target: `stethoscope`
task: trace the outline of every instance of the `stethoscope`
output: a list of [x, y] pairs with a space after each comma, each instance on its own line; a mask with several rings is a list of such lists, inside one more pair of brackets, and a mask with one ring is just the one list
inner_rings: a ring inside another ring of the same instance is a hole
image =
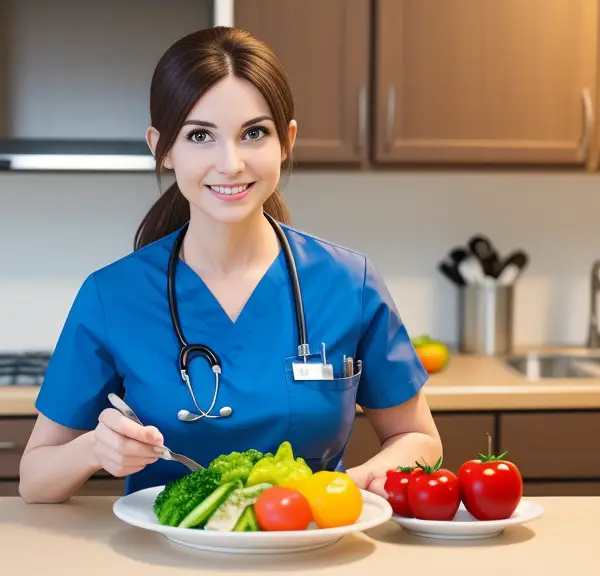
[[[177, 307], [175, 291], [175, 274], [181, 246], [188, 228], [189, 222], [183, 226], [177, 237], [171, 251], [168, 267], [167, 280], [167, 286], [170, 314], [173, 326], [181, 346], [178, 362], [181, 377], [189, 392], [197, 412], [197, 414], [184, 409], [178, 411], [178, 420], [185, 422], [193, 422], [203, 418], [220, 418], [229, 417], [233, 411], [231, 407], [223, 405], [218, 414], [211, 414], [217, 399], [219, 386], [219, 377], [221, 373], [221, 364], [219, 358], [208, 346], [201, 344], [187, 344], [181, 328]], [[301, 291], [295, 261], [287, 237], [278, 222], [265, 212], [265, 216], [274, 229], [281, 244], [285, 257], [292, 288], [296, 314], [298, 337], [298, 356], [306, 359], [310, 354]], [[188, 367], [193, 353], [205, 358], [208, 362], [215, 377], [215, 390], [209, 410], [203, 411], [198, 405], [188, 373]]]

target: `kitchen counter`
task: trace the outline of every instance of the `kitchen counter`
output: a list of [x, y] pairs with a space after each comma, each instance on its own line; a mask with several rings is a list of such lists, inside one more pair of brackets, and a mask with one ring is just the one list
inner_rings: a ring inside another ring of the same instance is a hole
[[[421, 565], [430, 574], [505, 576], [508, 570], [518, 576], [548, 576], [570, 574], [575, 568], [584, 573], [592, 573], [598, 565], [600, 554], [597, 544], [597, 520], [600, 515], [600, 498], [536, 498], [545, 508], [545, 516], [524, 526], [509, 527], [497, 538], [474, 541], [439, 541], [412, 536], [391, 522], [362, 534], [348, 535], [334, 545], [315, 551], [287, 555], [261, 556], [209, 553], [175, 545], [159, 534], [129, 526], [115, 517], [112, 512], [113, 497], [78, 497], [66, 504], [50, 505], [28, 505], [18, 498], [0, 498], [0, 540], [2, 544], [2, 572], [8, 574], [43, 574], [47, 576], [104, 576], [108, 574], [136, 576], [163, 576], [199, 573], [216, 576], [280, 574], [284, 573], [349, 576], [369, 574], [392, 574], [405, 569], [413, 572]], [[490, 551], [496, 551], [497, 561], [491, 558]]]
[[[550, 379], [534, 382], [527, 381], [516, 372], [505, 365], [500, 359], [462, 355], [454, 355], [445, 371], [431, 376], [424, 389], [432, 411], [514, 410], [531, 409], [563, 409], [600, 408], [600, 378], [578, 379]], [[32, 415], [36, 413], [34, 405], [39, 389], [35, 387], [8, 387], [0, 387], [0, 415]]]

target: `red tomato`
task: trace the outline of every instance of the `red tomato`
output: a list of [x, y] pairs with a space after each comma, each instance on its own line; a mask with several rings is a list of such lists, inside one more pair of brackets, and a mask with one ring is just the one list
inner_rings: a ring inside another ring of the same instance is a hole
[[263, 491], [254, 505], [254, 510], [258, 523], [263, 531], [282, 531], [305, 530], [312, 521], [313, 517], [308, 500], [298, 491], [291, 488], [280, 486], [274, 486]]
[[398, 469], [386, 471], [386, 481], [384, 485], [384, 489], [387, 494], [387, 499], [391, 506], [394, 514], [405, 517], [413, 517], [413, 513], [410, 509], [408, 501], [407, 490], [409, 482], [421, 470], [408, 467], [399, 467]]
[[477, 520], [495, 520], [509, 518], [514, 512], [522, 497], [523, 489], [523, 482], [519, 469], [513, 463], [503, 459], [506, 453], [497, 457], [490, 454], [479, 459], [468, 461], [461, 466], [458, 472], [458, 478], [462, 501], [468, 512]]
[[460, 491], [457, 477], [451, 471], [441, 468], [442, 457], [433, 467], [423, 466], [422, 471], [413, 476], [408, 483], [407, 490], [408, 504], [414, 517], [423, 520], [429, 520], [452, 521], [460, 505]]

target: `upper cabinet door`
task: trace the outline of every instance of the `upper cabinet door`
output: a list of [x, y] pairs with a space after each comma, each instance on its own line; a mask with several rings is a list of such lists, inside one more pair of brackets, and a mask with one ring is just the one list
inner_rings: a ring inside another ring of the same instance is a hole
[[431, 163], [487, 163], [578, 164], [587, 162], [593, 142], [597, 60], [596, 55], [597, 0], [376, 0], [376, 129], [375, 159], [382, 163], [420, 162]]
[[294, 97], [298, 131], [293, 157], [300, 164], [362, 164], [368, 157], [368, 81], [370, 0], [305, 0], [299, 1], [265, 0], [236, 0], [234, 11], [234, 24], [251, 32], [269, 45], [281, 61], [286, 71]]

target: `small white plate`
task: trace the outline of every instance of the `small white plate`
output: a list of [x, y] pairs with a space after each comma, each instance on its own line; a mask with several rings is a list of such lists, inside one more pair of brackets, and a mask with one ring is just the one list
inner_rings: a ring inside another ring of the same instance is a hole
[[367, 530], [387, 522], [392, 516], [392, 508], [385, 499], [372, 493], [361, 490], [363, 498], [363, 510], [359, 519], [352, 525], [337, 528], [319, 529], [309, 529], [304, 531], [272, 532], [220, 532], [197, 529], [186, 529], [159, 525], [153, 510], [153, 505], [156, 497], [164, 487], [159, 486], [142, 490], [123, 497], [116, 501], [113, 507], [114, 514], [123, 521], [134, 526], [161, 533], [170, 540], [178, 544], [199, 549], [219, 552], [253, 554], [290, 553], [320, 548], [335, 543], [347, 534]]
[[478, 521], [469, 514], [462, 503], [452, 521], [429, 521], [403, 517], [393, 514], [391, 519], [412, 534], [423, 537], [441, 539], [479, 539], [497, 536], [508, 526], [524, 524], [542, 516], [544, 510], [540, 504], [522, 499], [512, 516], [508, 519], [488, 521]]

